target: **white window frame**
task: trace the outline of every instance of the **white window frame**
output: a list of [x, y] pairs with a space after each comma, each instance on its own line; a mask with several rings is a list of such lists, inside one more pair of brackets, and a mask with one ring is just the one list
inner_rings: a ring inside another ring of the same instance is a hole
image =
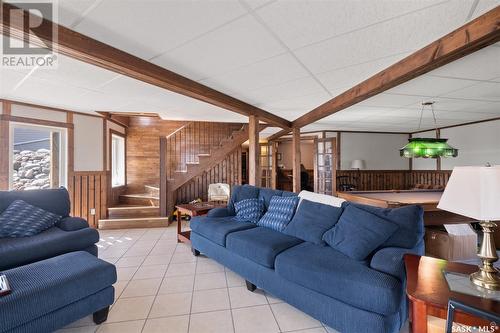
[[67, 150], [68, 144], [67, 139], [68, 141], [67, 128], [54, 127], [34, 124], [21, 123], [17, 122], [11, 122], [9, 127], [9, 190], [12, 190], [14, 168], [13, 164], [14, 150], [14, 133], [15, 129], [20, 128], [25, 128], [29, 129], [36, 128], [44, 129], [50, 131], [59, 133], [60, 137], [60, 145], [59, 178], [59, 186], [67, 187], [68, 180]]
[[[111, 183], [113, 188], [127, 185], [126, 184], [126, 138], [122, 135], [112, 133], [110, 142], [111, 172]], [[115, 142], [119, 142], [121, 144], [121, 148], [117, 153], [115, 150]], [[121, 156], [116, 156], [115, 153], [121, 154]]]

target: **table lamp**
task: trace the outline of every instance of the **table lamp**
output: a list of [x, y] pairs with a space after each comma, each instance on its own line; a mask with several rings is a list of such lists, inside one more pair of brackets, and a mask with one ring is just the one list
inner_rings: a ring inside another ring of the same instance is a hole
[[360, 170], [365, 168], [365, 164], [364, 160], [358, 159], [351, 161], [351, 165], [350, 167], [351, 169], [355, 169]]
[[483, 167], [455, 167], [453, 170], [437, 208], [475, 219], [479, 221], [484, 234], [482, 244], [478, 255], [482, 262], [479, 271], [470, 275], [470, 279], [475, 285], [492, 290], [500, 290], [500, 275], [498, 270], [492, 266], [498, 259], [493, 237], [494, 228], [498, 225], [491, 221], [500, 220], [500, 166], [492, 166], [488, 165]]

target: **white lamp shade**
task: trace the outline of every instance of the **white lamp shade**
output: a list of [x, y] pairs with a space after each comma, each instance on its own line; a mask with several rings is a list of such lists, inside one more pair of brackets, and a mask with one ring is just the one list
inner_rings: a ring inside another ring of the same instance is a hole
[[365, 164], [364, 160], [356, 159], [351, 162], [351, 169], [363, 169], [365, 168]]
[[481, 221], [493, 221], [500, 220], [500, 166], [493, 166], [491, 167], [455, 167], [437, 207], [440, 209], [475, 219]]

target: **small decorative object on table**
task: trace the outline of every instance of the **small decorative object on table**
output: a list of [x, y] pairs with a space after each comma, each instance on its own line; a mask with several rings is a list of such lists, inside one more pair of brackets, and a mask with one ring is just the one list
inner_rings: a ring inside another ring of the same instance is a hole
[[483, 241], [478, 255], [482, 262], [480, 270], [470, 275], [471, 282], [480, 287], [492, 290], [500, 290], [500, 273], [493, 265], [498, 259], [493, 237], [494, 228], [498, 225], [491, 221], [500, 220], [500, 166], [492, 166], [488, 164], [483, 167], [455, 167], [450, 178], [438, 205], [438, 208], [475, 219], [479, 221], [483, 231]]

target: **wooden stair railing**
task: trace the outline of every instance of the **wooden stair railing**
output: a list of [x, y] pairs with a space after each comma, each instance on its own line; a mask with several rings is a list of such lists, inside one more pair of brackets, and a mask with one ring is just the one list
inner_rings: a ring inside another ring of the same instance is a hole
[[167, 216], [173, 209], [175, 202], [175, 195], [177, 189], [205, 171], [223, 160], [226, 156], [244, 143], [248, 138], [248, 125], [204, 122], [191, 122], [177, 130], [168, 136], [160, 138], [160, 212], [161, 216]]

